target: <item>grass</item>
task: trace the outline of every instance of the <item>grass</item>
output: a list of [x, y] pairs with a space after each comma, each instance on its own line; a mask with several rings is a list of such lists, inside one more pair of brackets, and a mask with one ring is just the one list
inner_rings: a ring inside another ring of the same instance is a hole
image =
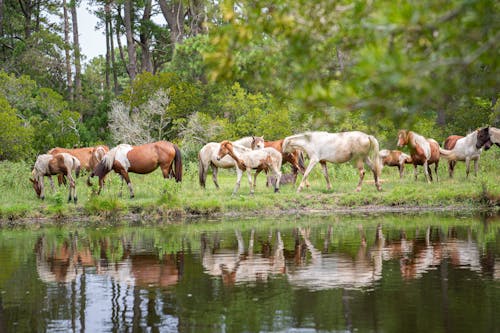
[[190, 215], [210, 216], [216, 214], [262, 215], [285, 212], [330, 211], [339, 209], [346, 210], [370, 207], [427, 207], [467, 210], [480, 209], [498, 209], [500, 205], [500, 175], [497, 163], [500, 156], [500, 150], [495, 148], [483, 153], [478, 176], [470, 175], [469, 179], [465, 179], [465, 164], [458, 163], [453, 180], [448, 177], [446, 160], [440, 160], [440, 181], [427, 184], [420, 166], [417, 182], [413, 178], [413, 166], [407, 166], [404, 179], [399, 179], [397, 168], [385, 167], [382, 172], [382, 193], [375, 190], [372, 173], [367, 171], [362, 191], [354, 192], [358, 179], [357, 170], [349, 164], [336, 165], [328, 164], [333, 190], [326, 190], [326, 184], [319, 167], [315, 168], [309, 178], [311, 186], [298, 193], [293, 185], [284, 185], [276, 195], [271, 188], [265, 188], [265, 176], [259, 177], [255, 195], [250, 195], [246, 174], [242, 180], [240, 190], [235, 196], [231, 196], [236, 177], [233, 170], [219, 170], [219, 190], [215, 189], [210, 173], [207, 178], [207, 189], [201, 189], [198, 183], [197, 163], [185, 163], [182, 184], [170, 179], [165, 181], [158, 170], [148, 175], [130, 174], [136, 197], [130, 200], [126, 183], [122, 188], [120, 178], [115, 174], [111, 174], [100, 196], [96, 195], [97, 179], [93, 179], [94, 187], [85, 185], [86, 177], [80, 177], [77, 181], [78, 204], [67, 203], [67, 187], [57, 187], [54, 194], [46, 179], [46, 198], [43, 202], [37, 198], [29, 180], [31, 166], [23, 162], [0, 162], [0, 220], [45, 217], [55, 218], [90, 217], [99, 219], [120, 218], [132, 213], [141, 217], [177, 219], [181, 216]]

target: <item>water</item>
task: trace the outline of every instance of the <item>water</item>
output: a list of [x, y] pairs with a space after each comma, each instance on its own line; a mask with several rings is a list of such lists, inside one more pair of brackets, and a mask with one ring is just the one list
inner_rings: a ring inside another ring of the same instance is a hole
[[412, 216], [390, 215], [372, 216], [335, 216], [209, 221], [200, 221], [170, 226], [97, 228], [48, 227], [35, 230], [0, 230], [0, 332], [306, 332], [500, 332], [500, 222], [498, 218], [463, 217], [429, 214]]

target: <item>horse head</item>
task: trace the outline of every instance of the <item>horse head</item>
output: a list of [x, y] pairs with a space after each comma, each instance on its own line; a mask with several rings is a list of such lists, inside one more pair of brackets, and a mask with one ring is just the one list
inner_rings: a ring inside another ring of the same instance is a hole
[[[32, 184], [33, 187], [36, 193], [38, 198], [40, 198], [41, 192], [41, 186], [39, 182], [35, 179], [29, 178], [31, 179], [29, 179]], [[44, 199], [43, 196], [42, 199]]]
[[265, 138], [261, 137], [252, 136], [252, 139], [251, 148], [255, 150], [258, 149], [262, 149], [265, 147], [264, 144], [264, 139]]
[[398, 140], [397, 145], [398, 147], [402, 147], [408, 144], [409, 136], [409, 134], [410, 132], [406, 130], [399, 130], [398, 135]]
[[489, 127], [485, 127], [477, 130], [477, 135], [476, 148], [479, 149], [484, 146], [485, 150], [488, 150], [493, 144], [490, 137], [489, 131]]
[[229, 154], [232, 152], [233, 148], [231, 142], [227, 140], [220, 142], [220, 146], [219, 151], [217, 155], [217, 160], [219, 161], [228, 154]]

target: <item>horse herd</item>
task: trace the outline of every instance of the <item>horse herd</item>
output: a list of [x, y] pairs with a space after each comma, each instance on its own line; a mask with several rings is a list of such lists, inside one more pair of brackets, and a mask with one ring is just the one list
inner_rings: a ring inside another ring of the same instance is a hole
[[[236, 141], [211, 142], [205, 145], [198, 154], [199, 176], [199, 184], [205, 189], [207, 173], [211, 167], [214, 185], [219, 188], [217, 177], [218, 168], [236, 168], [236, 183], [233, 191], [233, 195], [238, 191], [243, 174], [246, 170], [251, 194], [254, 194], [255, 182], [258, 174], [263, 171], [272, 173], [272, 183], [276, 192], [287, 177], [281, 173], [282, 163], [289, 162], [292, 167], [291, 181], [295, 182], [298, 172], [304, 174], [296, 192], [309, 185], [307, 178], [316, 164], [320, 163], [329, 190], [331, 186], [326, 162], [341, 163], [352, 161], [359, 173], [359, 181], [355, 190], [360, 192], [365, 172], [365, 163], [372, 172], [376, 189], [381, 191], [380, 176], [383, 165], [397, 166], [402, 178], [405, 164], [414, 164], [414, 178], [417, 179], [417, 166], [422, 165], [427, 181], [433, 181], [430, 165], [434, 164], [436, 180], [439, 161], [442, 156], [449, 161], [449, 176], [452, 177], [456, 161], [465, 161], [467, 178], [469, 174], [471, 160], [474, 161], [474, 171], [477, 176], [478, 163], [483, 146], [487, 151], [493, 144], [500, 146], [500, 129], [492, 127], [483, 127], [463, 137], [454, 135], [447, 138], [444, 144], [444, 149], [434, 140], [409, 130], [399, 130], [397, 147], [409, 146], [409, 155], [397, 150], [379, 150], [379, 143], [375, 137], [359, 131], [333, 133], [314, 131], [293, 135], [277, 141], [266, 141], [261, 137], [246, 137]], [[53, 190], [54, 186], [51, 176], [56, 174], [60, 184], [69, 180], [69, 190], [68, 201], [77, 202], [75, 183], [72, 172], [78, 177], [81, 167], [89, 172], [87, 184], [92, 185], [90, 179], [95, 176], [99, 178], [99, 194], [104, 184], [104, 178], [112, 169], [126, 181], [131, 198], [135, 197], [128, 173], [148, 174], [160, 167], [164, 178], [174, 178], [178, 182], [182, 181], [182, 159], [180, 150], [177, 145], [165, 140], [136, 146], [121, 144], [111, 149], [103, 145], [92, 147], [71, 149], [55, 148], [37, 157], [30, 180], [38, 197], [44, 199], [44, 177], [48, 176]], [[309, 157], [309, 164], [305, 168], [303, 153]], [[252, 170], [256, 170], [252, 181]]]

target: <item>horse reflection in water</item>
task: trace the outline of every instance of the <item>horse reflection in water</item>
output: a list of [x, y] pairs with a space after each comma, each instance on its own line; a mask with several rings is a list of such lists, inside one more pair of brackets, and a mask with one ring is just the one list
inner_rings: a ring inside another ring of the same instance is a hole
[[45, 282], [71, 282], [85, 274], [88, 269], [92, 269], [92, 273], [112, 277], [116, 282], [123, 283], [133, 286], [149, 287], [153, 286], [166, 287], [175, 285], [181, 279], [183, 258], [183, 254], [166, 254], [162, 256], [143, 251], [135, 250], [123, 239], [123, 256], [115, 262], [111, 263], [106, 253], [110, 246], [106, 238], [99, 241], [101, 253], [97, 255], [91, 253], [90, 246], [78, 246], [78, 238], [74, 236], [64, 241], [62, 245], [48, 244], [46, 237], [40, 237], [35, 246], [37, 269], [40, 279]]
[[[299, 262], [294, 270], [287, 270], [288, 279], [292, 285], [318, 290], [322, 289], [337, 288], [358, 288], [369, 287], [382, 277], [382, 243], [377, 241], [373, 247], [369, 248], [367, 246], [366, 237], [362, 227], [360, 227], [360, 233], [361, 243], [354, 260], [350, 255], [342, 253], [327, 253], [331, 234], [331, 229], [330, 227], [325, 238], [324, 247], [323, 251], [316, 249], [310, 239], [310, 229], [298, 228], [296, 238], [302, 237], [303, 242], [297, 247], [298, 239], [296, 241], [296, 253], [300, 256], [295, 260]], [[307, 253], [311, 254], [309, 262]]]
[[216, 236], [212, 246], [204, 234], [201, 239], [202, 263], [205, 273], [217, 277], [222, 277], [223, 284], [232, 285], [242, 282], [251, 282], [266, 281], [270, 277], [283, 274], [285, 271], [285, 258], [283, 254], [284, 247], [280, 232], [276, 231], [276, 240], [273, 248], [272, 244], [273, 234], [270, 233], [267, 240], [262, 243], [262, 254], [254, 254], [255, 235], [255, 231], [251, 230], [248, 248], [246, 251], [242, 234], [238, 229], [235, 233], [238, 244], [238, 250], [232, 250], [220, 249], [220, 239]]

